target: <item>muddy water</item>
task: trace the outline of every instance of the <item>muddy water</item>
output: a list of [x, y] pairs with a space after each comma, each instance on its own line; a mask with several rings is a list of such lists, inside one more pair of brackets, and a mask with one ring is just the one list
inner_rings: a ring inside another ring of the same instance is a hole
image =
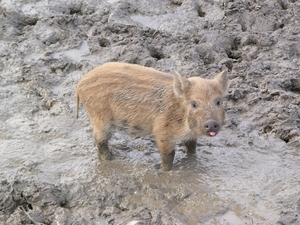
[[[100, 210], [100, 214], [109, 221], [114, 220], [117, 224], [134, 218], [138, 221], [150, 221], [161, 220], [168, 224], [198, 224], [254, 224], [259, 223], [274, 224], [281, 219], [282, 210], [293, 210], [289, 204], [299, 195], [299, 179], [300, 169], [298, 152], [294, 149], [290, 149], [282, 142], [274, 141], [274, 139], [263, 139], [254, 134], [249, 138], [240, 138], [226, 129], [219, 137], [199, 139], [196, 156], [187, 156], [182, 145], [177, 146], [174, 169], [168, 173], [163, 173], [158, 169], [160, 160], [153, 141], [149, 139], [135, 139], [117, 134], [112, 138], [110, 146], [114, 153], [115, 160], [106, 162], [98, 162], [96, 151], [91, 140], [89, 130], [78, 138], [78, 131], [69, 131], [76, 127], [81, 127], [85, 121], [75, 122], [66, 118], [56, 118], [54, 125], [59, 132], [54, 138], [49, 135], [44, 135], [38, 142], [32, 134], [18, 140], [4, 139], [1, 143], [1, 178], [13, 183], [16, 179], [20, 182], [33, 180], [38, 185], [52, 184], [61, 189], [62, 195], [66, 195], [67, 208], [72, 212], [85, 212], [91, 204], [97, 208], [96, 199], [105, 203], [104, 208]], [[35, 124], [14, 117], [14, 124], [25, 131]], [[81, 219], [82, 215], [66, 217], [71, 221]], [[29, 195], [29, 203], [35, 206], [34, 196]], [[91, 220], [97, 218], [97, 210], [91, 212]], [[18, 146], [18, 150], [7, 152], [12, 146]], [[67, 129], [63, 126], [67, 124], [74, 124]], [[6, 134], [15, 131], [7, 129]], [[12, 120], [6, 122], [12, 125]], [[133, 213], [137, 214], [132, 218]]]
[[[182, 147], [178, 148], [174, 170], [169, 173], [160, 173], [146, 162], [152, 162], [152, 154], [144, 156], [139, 152], [127, 154], [125, 159], [135, 166], [130, 173], [135, 175], [138, 169], [139, 179], [142, 186], [141, 191], [129, 197], [129, 202], [135, 202], [140, 207], [146, 204], [152, 209], [160, 210], [167, 209], [179, 217], [184, 224], [196, 224], [198, 220], [203, 224], [251, 224], [262, 223], [273, 224], [280, 220], [280, 214], [283, 207], [278, 205], [278, 200], [274, 196], [283, 196], [299, 190], [297, 177], [300, 171], [299, 163], [299, 156], [295, 157], [296, 151], [287, 149], [283, 143], [274, 144], [272, 140], [263, 140], [253, 135], [254, 144], [249, 145], [247, 139], [238, 140], [238, 136], [230, 135], [221, 135], [215, 140], [210, 139], [199, 141], [198, 151], [195, 157], [187, 157]], [[133, 164], [135, 160], [139, 162], [137, 165]], [[157, 199], [153, 200], [158, 193]], [[291, 163], [290, 158], [294, 158]]]
[[[299, 225], [300, 202], [299, 109], [299, 65], [299, 14], [300, 4], [296, 1], [237, 1], [233, 2], [183, 1], [77, 1], [0, 1], [0, 72], [0, 224], [119, 224], [286, 224]], [[187, 156], [181, 143], [177, 144], [174, 170], [165, 174], [159, 170], [160, 157], [154, 142], [151, 138], [134, 138], [121, 134], [114, 134], [109, 145], [114, 155], [114, 161], [99, 161], [92, 137], [92, 128], [82, 106], [79, 113], [79, 119], [75, 120], [75, 88], [78, 81], [86, 72], [107, 61], [129, 62], [153, 67], [166, 72], [178, 71], [186, 76], [197, 75], [208, 77], [227, 67], [230, 71], [231, 86], [224, 103], [227, 113], [224, 129], [216, 138], [199, 137], [195, 156]]]

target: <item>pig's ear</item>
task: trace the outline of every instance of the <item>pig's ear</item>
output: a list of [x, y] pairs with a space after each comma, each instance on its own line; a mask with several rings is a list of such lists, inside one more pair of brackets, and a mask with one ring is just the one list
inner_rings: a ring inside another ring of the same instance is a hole
[[227, 70], [225, 70], [223, 71], [217, 75], [216, 76], [214, 79], [220, 83], [222, 87], [223, 91], [223, 93], [226, 93], [229, 85], [228, 77], [228, 73]]
[[173, 87], [175, 95], [180, 96], [178, 97], [183, 97], [185, 92], [188, 87], [189, 87], [190, 83], [187, 78], [186, 78], [182, 76], [177, 72], [175, 72], [174, 75]]

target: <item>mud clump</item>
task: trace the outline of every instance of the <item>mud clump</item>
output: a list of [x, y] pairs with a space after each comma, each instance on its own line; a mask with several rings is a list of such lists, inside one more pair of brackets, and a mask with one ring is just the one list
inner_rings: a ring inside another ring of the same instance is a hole
[[[299, 224], [299, 180], [300, 106], [299, 63], [300, 5], [298, 1], [204, 1], [200, 0], [144, 1], [109, 0], [105, 1], [45, 1], [1, 0], [0, 5], [0, 114], [0, 183], [0, 224], [54, 224], [59, 223], [102, 224], [223, 224], [265, 223], [270, 224]], [[116, 133], [109, 144], [115, 159], [110, 162], [99, 161], [92, 139], [92, 128], [86, 115], [82, 110], [79, 121], [75, 119], [75, 88], [80, 78], [90, 70], [106, 62], [112, 61], [132, 63], [150, 67], [169, 73], [176, 71], [187, 77], [198, 76], [209, 78], [227, 68], [231, 82], [225, 103], [226, 114], [225, 128], [214, 138], [199, 138], [195, 157], [186, 156], [184, 146], [177, 146], [173, 172], [168, 173], [159, 172], [160, 157], [152, 138], [134, 139]]]

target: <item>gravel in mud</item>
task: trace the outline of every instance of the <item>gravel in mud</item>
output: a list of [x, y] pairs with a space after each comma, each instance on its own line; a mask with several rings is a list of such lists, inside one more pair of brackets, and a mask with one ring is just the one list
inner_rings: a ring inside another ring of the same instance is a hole
[[[295, 225], [300, 223], [300, 158], [299, 154], [300, 144], [300, 2], [296, 0], [245, 0], [229, 1], [179, 0], [159, 1], [85, 0], [67, 1], [0, 0], [0, 156], [0, 223], [5, 225], [18, 224], [121, 224], [125, 225], [144, 224], [274, 224]], [[171, 73], [177, 71], [186, 76], [212, 77], [223, 69], [228, 68], [231, 84], [224, 105], [227, 112], [227, 118], [222, 132], [214, 138], [199, 138], [196, 156], [186, 156], [183, 145], [177, 145], [174, 169], [165, 174], [159, 170], [160, 158], [152, 138], [133, 138], [116, 133], [109, 144], [115, 158], [111, 161], [99, 161], [91, 134], [92, 128], [85, 112], [81, 106], [79, 119], [75, 120], [75, 90], [77, 82], [85, 73], [99, 65], [111, 61], [134, 63]]]

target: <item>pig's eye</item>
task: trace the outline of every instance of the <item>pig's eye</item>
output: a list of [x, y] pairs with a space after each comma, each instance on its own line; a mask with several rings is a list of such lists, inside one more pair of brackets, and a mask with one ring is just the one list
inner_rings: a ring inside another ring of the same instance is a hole
[[221, 104], [221, 100], [219, 98], [215, 100], [215, 104], [218, 106], [222, 105]]
[[195, 108], [193, 109], [197, 108], [197, 103], [195, 101], [191, 101], [191, 104], [192, 108]]

